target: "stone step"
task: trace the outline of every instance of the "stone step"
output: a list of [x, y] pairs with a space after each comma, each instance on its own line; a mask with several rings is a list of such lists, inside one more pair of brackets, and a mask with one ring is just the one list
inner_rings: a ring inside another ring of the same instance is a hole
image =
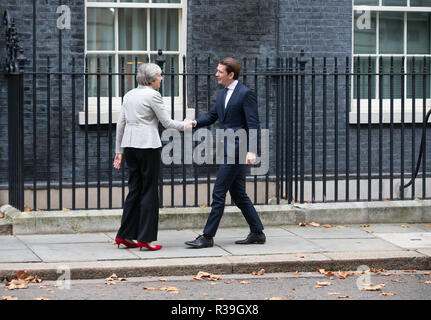
[[1, 219], [0, 220], [0, 235], [12, 235], [13, 231], [13, 229], [12, 222], [7, 219], [3, 218]]

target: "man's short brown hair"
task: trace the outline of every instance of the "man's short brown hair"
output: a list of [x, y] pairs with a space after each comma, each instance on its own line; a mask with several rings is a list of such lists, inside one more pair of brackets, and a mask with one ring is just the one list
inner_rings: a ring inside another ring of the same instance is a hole
[[234, 79], [237, 80], [238, 80], [240, 73], [240, 65], [238, 61], [236, 59], [228, 57], [229, 58], [225, 58], [220, 61], [219, 64], [224, 65], [226, 68], [227, 73], [229, 74], [232, 72], [234, 72]]

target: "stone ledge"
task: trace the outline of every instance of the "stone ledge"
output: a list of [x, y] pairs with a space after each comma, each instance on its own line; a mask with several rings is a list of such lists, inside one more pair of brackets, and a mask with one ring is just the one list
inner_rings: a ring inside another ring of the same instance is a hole
[[[301, 222], [312, 222], [332, 224], [390, 223], [431, 223], [431, 200], [416, 200], [414, 201], [354, 202], [344, 203], [289, 204], [271, 205], [255, 205], [264, 226], [295, 225]], [[111, 232], [118, 230], [121, 221], [122, 209], [110, 210], [42, 211], [32, 212], [21, 212], [8, 205], [4, 212], [6, 216], [13, 224], [13, 234], [45, 234], [66, 233]], [[160, 208], [159, 229], [202, 228], [212, 208], [204, 207], [180, 207], [176, 208]], [[246, 227], [247, 224], [240, 210], [233, 206], [227, 206], [219, 227]]]

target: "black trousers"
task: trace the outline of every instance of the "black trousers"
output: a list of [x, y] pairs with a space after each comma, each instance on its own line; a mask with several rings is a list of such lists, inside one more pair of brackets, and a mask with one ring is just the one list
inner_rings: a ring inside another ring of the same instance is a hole
[[118, 238], [137, 240], [141, 242], [149, 242], [157, 240], [159, 212], [158, 184], [160, 165], [160, 148], [156, 149], [147, 149], [125, 148], [123, 155], [129, 170], [128, 189], [128, 194], [125, 200], [120, 228], [117, 234]]
[[232, 199], [235, 204], [241, 211], [250, 227], [250, 231], [256, 233], [261, 232], [264, 228], [260, 219], [251, 201], [246, 193], [246, 183], [245, 179], [246, 173], [246, 164], [225, 164], [220, 165], [213, 191], [213, 200], [211, 205], [212, 209], [206, 223], [203, 231], [204, 235], [214, 237], [218, 228], [221, 219], [224, 212], [226, 195], [229, 190]]

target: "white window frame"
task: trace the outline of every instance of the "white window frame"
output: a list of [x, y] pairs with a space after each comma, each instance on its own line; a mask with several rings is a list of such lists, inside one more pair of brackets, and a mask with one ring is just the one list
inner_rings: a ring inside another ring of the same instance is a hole
[[[153, 50], [131, 51], [119, 50], [118, 33], [118, 8], [142, 8], [149, 9], [153, 8], [162, 9], [178, 9], [179, 13], [178, 18], [179, 25], [178, 32], [178, 40], [179, 42], [178, 51], [163, 51], [163, 56], [170, 55], [178, 55], [179, 68], [179, 72], [184, 71], [183, 61], [183, 57], [186, 53], [187, 33], [187, 0], [180, 0], [180, 3], [154, 3], [150, 0], [146, 3], [122, 2], [115, 0], [115, 2], [91, 2], [85, 0], [85, 21], [84, 25], [85, 39], [85, 56], [98, 55], [96, 54], [113, 55], [115, 60], [113, 61], [114, 67], [113, 72], [118, 74], [120, 66], [119, 55], [129, 54], [130, 55], [157, 55], [158, 52]], [[99, 8], [115, 8], [114, 31], [114, 50], [87, 50], [87, 9], [92, 7]], [[114, 76], [115, 86], [115, 91], [112, 98], [112, 123], [117, 123], [121, 108], [120, 85], [119, 77]], [[174, 119], [182, 119], [182, 106], [183, 96], [182, 87], [183, 77], [179, 76], [179, 95], [174, 97]], [[88, 97], [88, 124], [97, 124], [97, 97]], [[100, 117], [100, 123], [105, 124], [109, 122], [109, 97], [100, 96], [100, 103], [101, 108]], [[150, 10], [147, 10], [147, 49], [150, 49]], [[85, 125], [85, 100], [82, 110], [79, 114], [79, 125]], [[163, 98], [166, 106], [171, 106], [171, 96]], [[187, 110], [187, 114], [189, 118], [190, 110]], [[172, 108], [167, 108], [170, 113]]]
[[[410, 7], [410, 0], [407, 0], [407, 6], [382, 6], [382, 0], [379, 0], [379, 6], [359, 5], [354, 5], [354, 0], [352, 0], [352, 56], [351, 71], [355, 73], [354, 66], [355, 57], [365, 57], [362, 59], [368, 59], [369, 56], [376, 58], [376, 71], [379, 71], [379, 57], [405, 57], [407, 62], [407, 58], [414, 57], [421, 59], [424, 57], [431, 57], [431, 54], [407, 54], [407, 16], [409, 12], [431, 12], [431, 6], [427, 7]], [[403, 54], [354, 54], [354, 37], [355, 11], [367, 11], [376, 12], [376, 51], [379, 52], [379, 12], [404, 12], [404, 50]], [[379, 123], [379, 107], [380, 101], [378, 96], [379, 78], [375, 77], [376, 94], [376, 98], [371, 99], [371, 119], [372, 123]], [[349, 113], [349, 123], [353, 124], [357, 124], [357, 99], [354, 99], [354, 90], [353, 81], [351, 81], [351, 109]], [[405, 94], [404, 103], [404, 123], [413, 123], [413, 114], [411, 110], [414, 99], [408, 99]], [[423, 98], [415, 98], [415, 123], [421, 123], [424, 117], [423, 110]], [[360, 123], [368, 123], [368, 98], [360, 98]], [[393, 99], [394, 112], [393, 113], [393, 123], [401, 123], [401, 111], [402, 99]], [[383, 123], [390, 123], [390, 99], [382, 99], [382, 105], [383, 113], [382, 118]], [[430, 109], [431, 99], [426, 99], [426, 112]], [[404, 83], [405, 93], [407, 93], [407, 76], [404, 76]], [[407, 70], [407, 63], [404, 69]]]

